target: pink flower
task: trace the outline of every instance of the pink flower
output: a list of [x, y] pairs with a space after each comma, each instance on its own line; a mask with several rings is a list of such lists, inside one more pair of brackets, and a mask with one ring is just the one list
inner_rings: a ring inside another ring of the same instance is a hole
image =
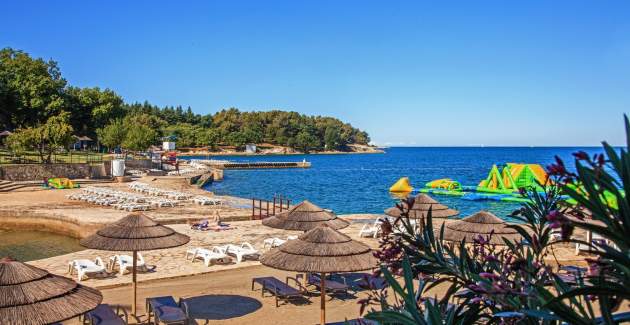
[[589, 158], [588, 154], [586, 152], [582, 151], [578, 151], [578, 152], [573, 153], [573, 156], [578, 160], [588, 160]]

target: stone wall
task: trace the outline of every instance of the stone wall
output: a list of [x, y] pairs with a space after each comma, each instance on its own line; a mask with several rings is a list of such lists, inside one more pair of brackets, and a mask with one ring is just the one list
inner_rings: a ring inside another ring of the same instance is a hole
[[83, 178], [96, 178], [107, 177], [108, 172], [101, 163], [101, 165], [90, 166], [89, 164], [74, 163], [76, 164], [33, 164], [11, 165], [6, 165], [0, 166], [0, 179], [12, 181], [26, 181], [41, 180], [45, 178], [58, 177], [63, 177], [72, 179]]

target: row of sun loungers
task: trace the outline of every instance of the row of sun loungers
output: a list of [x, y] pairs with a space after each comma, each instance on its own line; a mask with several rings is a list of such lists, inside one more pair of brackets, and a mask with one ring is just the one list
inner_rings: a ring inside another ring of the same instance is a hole
[[327, 293], [333, 297], [341, 294], [348, 295], [350, 290], [356, 291], [365, 289], [369, 287], [374, 288], [384, 288], [387, 284], [383, 278], [367, 274], [347, 274], [348, 280], [346, 280], [346, 275], [340, 274], [336, 274], [326, 279], [323, 285], [319, 275], [315, 274], [307, 274], [305, 284], [303, 284], [303, 275], [299, 274], [294, 277], [287, 277], [284, 282], [274, 277], [256, 277], [252, 279], [251, 288], [255, 290], [257, 284], [261, 289], [261, 296], [265, 297], [265, 293], [269, 293], [275, 297], [276, 307], [279, 307], [279, 302], [282, 301], [288, 302], [295, 299], [305, 299], [310, 300], [308, 294], [313, 291], [321, 291], [324, 286]]
[[193, 196], [187, 193], [177, 191], [160, 189], [160, 188], [153, 187], [148, 184], [140, 182], [133, 182], [129, 184], [129, 188], [135, 191], [158, 197], [162, 196], [170, 199], [179, 200], [189, 200], [195, 204], [204, 205], [223, 205], [223, 200], [208, 197], [199, 195], [197, 196]]
[[[106, 275], [118, 268], [120, 275], [122, 275], [127, 271], [131, 271], [133, 264], [133, 258], [128, 255], [120, 254], [122, 255], [115, 255], [110, 257], [107, 266], [100, 257], [96, 257], [93, 261], [86, 259], [79, 259], [69, 262], [68, 267], [68, 272], [71, 276], [76, 273], [78, 282], [82, 281], [86, 277], [92, 276], [97, 274]], [[144, 259], [141, 253], [138, 253], [138, 258], [136, 262], [137, 269], [148, 271], [149, 267], [146, 264]]]
[[82, 201], [98, 205], [109, 206], [122, 210], [133, 211], [145, 211], [149, 209], [153, 206], [159, 207], [166, 206], [175, 206], [175, 202], [156, 202], [156, 201], [132, 195], [130, 196], [124, 196], [120, 194], [113, 195], [110, 193], [92, 193], [84, 191], [84, 192], [65, 196], [69, 199]]
[[224, 263], [230, 260], [230, 256], [236, 257], [238, 263], [242, 262], [245, 258], [256, 259], [260, 256], [260, 252], [249, 243], [245, 242], [240, 245], [229, 244], [221, 246], [215, 246], [210, 249], [206, 249], [200, 247], [188, 249], [185, 256], [186, 260], [190, 257], [193, 262], [197, 259], [202, 259], [207, 267], [214, 262], [222, 262]]
[[137, 192], [139, 192], [153, 196], [159, 196], [166, 197], [171, 199], [180, 200], [186, 200], [192, 197], [190, 194], [178, 191], [161, 189], [159, 188], [153, 187], [145, 183], [139, 182], [133, 182], [129, 184], [129, 188]]
[[[215, 246], [210, 249], [199, 247], [186, 250], [185, 259], [191, 258], [192, 263], [198, 259], [202, 260], [207, 267], [216, 262], [229, 263], [231, 259], [230, 257], [235, 257], [238, 263], [246, 259], [258, 259], [261, 253], [249, 243], [245, 242], [240, 245], [230, 244], [219, 246]], [[107, 275], [117, 267], [120, 275], [122, 275], [127, 271], [131, 271], [133, 264], [133, 259], [130, 255], [113, 255], [109, 259], [107, 266], [99, 256], [93, 260], [81, 259], [70, 261], [68, 265], [68, 272], [71, 276], [76, 273], [79, 282], [87, 277], [95, 275]], [[149, 269], [141, 253], [138, 253], [138, 259], [136, 263], [136, 268], [145, 271]]]

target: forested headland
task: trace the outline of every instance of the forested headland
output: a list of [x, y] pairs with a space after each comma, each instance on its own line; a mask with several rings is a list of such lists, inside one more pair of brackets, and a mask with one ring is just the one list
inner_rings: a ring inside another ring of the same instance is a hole
[[292, 148], [304, 152], [326, 150], [344, 150], [351, 144], [368, 144], [370, 140], [368, 133], [332, 117], [309, 116], [295, 112], [278, 110], [251, 112], [241, 111], [236, 108], [224, 109], [213, 114], [200, 115], [194, 112], [191, 107], [171, 106], [159, 107], [146, 101], [142, 103], [128, 103], [112, 89], [73, 87], [63, 77], [57, 62], [33, 57], [22, 51], [4, 47], [0, 52], [0, 131], [7, 130], [13, 133], [4, 141], [12, 151], [37, 150], [43, 154], [66, 147], [75, 141], [75, 136], [88, 136], [100, 145], [110, 149], [118, 147], [135, 151], [142, 151], [159, 142], [162, 137], [171, 136], [176, 139], [177, 147], [203, 147], [234, 146], [241, 149], [246, 143], [265, 143]]

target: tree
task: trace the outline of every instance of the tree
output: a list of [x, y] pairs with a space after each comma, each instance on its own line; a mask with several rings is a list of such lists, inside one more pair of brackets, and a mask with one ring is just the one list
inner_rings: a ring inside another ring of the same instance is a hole
[[208, 146], [213, 149], [215, 149], [217, 145], [219, 140], [219, 136], [218, 132], [214, 129], [206, 129], [200, 128], [198, 132], [196, 133], [197, 139], [197, 144]]
[[98, 87], [90, 88], [86, 88], [68, 87], [66, 91], [66, 103], [71, 114], [71, 122], [76, 131], [83, 135], [94, 135], [96, 130], [104, 127], [111, 119], [120, 118], [123, 114], [123, 101], [121, 97], [111, 90], [107, 89], [102, 90]]
[[127, 133], [127, 129], [124, 124], [122, 119], [116, 119], [111, 121], [111, 123], [107, 125], [103, 128], [97, 130], [97, 134], [101, 143], [111, 149], [116, 148], [121, 146], [126, 137]]
[[324, 142], [327, 150], [333, 150], [338, 149], [341, 145], [341, 139], [339, 131], [337, 128], [330, 126], [332, 127], [328, 127], [325, 129]]
[[129, 124], [126, 128], [127, 130], [126, 135], [122, 143], [123, 147], [132, 151], [138, 152], [147, 150], [151, 145], [155, 143], [157, 136], [157, 132], [149, 127], [145, 125], [137, 125], [129, 126]]
[[295, 146], [304, 152], [307, 153], [311, 150], [318, 147], [318, 139], [307, 131], [305, 130], [299, 132], [295, 139]]
[[64, 105], [63, 91], [67, 81], [61, 77], [61, 73], [55, 61], [31, 58], [27, 53], [9, 48], [0, 50], [0, 108], [0, 127], [9, 129], [30, 127], [43, 123], [50, 117], [60, 113]]
[[31, 127], [18, 130], [9, 136], [8, 143], [13, 150], [21, 152], [30, 149], [36, 149], [42, 162], [50, 163], [53, 152], [70, 144], [73, 140], [73, 129], [69, 122], [69, 113], [64, 112], [52, 117], [51, 117], [43, 124], [36, 127]]

